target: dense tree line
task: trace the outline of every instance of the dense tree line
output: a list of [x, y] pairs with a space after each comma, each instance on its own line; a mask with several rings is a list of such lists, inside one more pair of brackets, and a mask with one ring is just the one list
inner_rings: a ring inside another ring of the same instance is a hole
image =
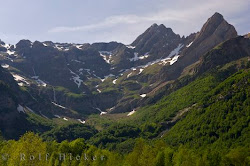
[[[127, 119], [116, 121], [104, 122], [101, 131], [87, 125], [73, 124], [58, 127], [39, 135], [29, 132], [24, 135], [17, 141], [11, 140], [6, 141], [0, 136], [0, 165], [6, 166], [21, 165], [70, 165], [74, 166], [77, 165], [138, 166], [142, 166], [146, 165], [151, 166], [178, 166], [203, 165], [245, 166], [250, 165], [250, 130], [249, 126], [250, 122], [250, 82], [249, 61], [247, 68], [242, 70], [235, 70], [235, 64], [231, 64], [211, 71], [197, 78], [196, 80], [166, 96], [154, 104], [142, 108], [133, 115]], [[37, 125], [44, 124], [51, 126], [49, 122], [36, 119]], [[183, 115], [178, 116], [178, 113], [187, 110]], [[29, 117], [31, 121], [37, 117]], [[180, 118], [174, 122], [172, 121], [177, 118]]]
[[24, 166], [31, 165], [52, 166], [56, 165], [71, 166], [95, 165], [102, 166], [166, 166], [185, 166], [200, 165], [204, 166], [209, 165], [226, 165], [224, 166], [233, 165], [246, 166], [250, 164], [250, 147], [236, 147], [232, 149], [217, 149], [207, 148], [202, 150], [198, 150], [193, 148], [188, 148], [182, 145], [178, 147], [171, 147], [161, 140], [155, 141], [148, 143], [143, 139], [137, 139], [133, 151], [125, 155], [118, 154], [118, 153], [100, 149], [86, 143], [84, 139], [77, 139], [71, 142], [65, 141], [58, 143], [55, 141], [49, 142], [45, 142], [36, 134], [29, 132], [24, 135], [17, 141], [10, 140], [8, 141], [1, 140], [0, 147], [1, 147], [0, 154], [1, 155], [0, 162], [0, 166], [10, 166], [17, 165]]

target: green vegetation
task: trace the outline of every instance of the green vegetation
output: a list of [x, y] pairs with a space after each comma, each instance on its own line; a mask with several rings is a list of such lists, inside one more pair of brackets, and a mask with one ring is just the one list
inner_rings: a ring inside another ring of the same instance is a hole
[[[101, 131], [95, 136], [90, 139], [89, 143], [97, 145], [101, 148], [105, 148], [122, 152], [127, 153], [131, 151], [135, 142], [133, 139], [141, 137], [148, 140], [157, 139], [162, 135], [166, 143], [172, 146], [177, 147], [184, 144], [187, 149], [198, 148], [201, 152], [211, 146], [212, 150], [216, 151], [218, 147], [227, 150], [238, 146], [247, 147], [250, 141], [249, 128], [250, 117], [249, 112], [249, 83], [250, 74], [249, 69], [241, 70], [235, 73], [239, 67], [235, 63], [231, 63], [204, 74], [186, 86], [166, 96], [156, 103], [149, 106], [142, 107], [133, 115], [129, 117], [125, 115], [120, 114], [121, 118], [112, 118], [112, 115], [100, 117], [89, 117], [96, 123], [89, 123], [90, 125], [97, 126]], [[115, 136], [116, 130], [122, 133]], [[244, 63], [236, 63], [241, 65]], [[177, 114], [183, 112], [185, 114]], [[244, 64], [245, 67], [249, 66]], [[122, 151], [120, 147], [124, 149]]]
[[[165, 166], [213, 165], [216, 166], [246, 166], [250, 165], [250, 85], [250, 74], [248, 57], [243, 59], [219, 66], [202, 74], [183, 76], [171, 85], [178, 87], [172, 91], [168, 89], [160, 89], [168, 92], [163, 98], [145, 106], [140, 108], [136, 108], [136, 112], [132, 116], [127, 116], [127, 113], [89, 116], [85, 124], [80, 124], [73, 120], [65, 121], [59, 118], [52, 119], [46, 119], [33, 113], [28, 113], [24, 115], [26, 120], [17, 120], [21, 127], [20, 131], [23, 133], [27, 128], [22, 128], [28, 125], [32, 127], [27, 129], [34, 132], [35, 133], [26, 133], [17, 141], [10, 140], [6, 141], [0, 136], [0, 165], [6, 166], [19, 165], [103, 165], [111, 166], [113, 165], [136, 166]], [[93, 95], [117, 94], [121, 94], [121, 90], [125, 95], [122, 99], [125, 102], [134, 99], [139, 99], [137, 92], [144, 85], [133, 80], [126, 80], [119, 82], [112, 88], [112, 80], [108, 79], [99, 87], [103, 89], [102, 93]], [[62, 87], [56, 87], [57, 92], [69, 95], [69, 97], [76, 98], [83, 96], [75, 94]], [[0, 81], [0, 90], [4, 93], [11, 94], [11, 90], [8, 85]], [[28, 159], [24, 160], [19, 159], [21, 153], [28, 157], [35, 155], [33, 160]], [[16, 136], [21, 134], [12, 132]], [[39, 153], [43, 159], [39, 160]], [[48, 154], [46, 161], [46, 154]]]
[[191, 149], [184, 146], [180, 146], [176, 148], [167, 145], [162, 141], [155, 141], [148, 143], [142, 139], [137, 139], [137, 140], [133, 149], [130, 153], [123, 155], [105, 150], [102, 150], [86, 143], [84, 139], [80, 138], [70, 142], [66, 140], [58, 144], [56, 141], [48, 142], [44, 142], [39, 136], [32, 133], [27, 133], [21, 137], [19, 141], [0, 141], [1, 148], [0, 153], [1, 157], [0, 162], [0, 166], [11, 166], [16, 165], [25, 166], [29, 165], [44, 166], [60, 165], [75, 166], [85, 165], [112, 166], [169, 166], [173, 165], [173, 166], [212, 165], [220, 166], [235, 165], [246, 166], [250, 164], [250, 150], [249, 146], [241, 147], [242, 146], [227, 150], [221, 149], [214, 151], [214, 149], [208, 148], [203, 151], [198, 151], [195, 149]]
[[71, 125], [66, 125], [59, 127], [53, 129], [47, 132], [46, 132], [42, 135], [44, 139], [49, 140], [55, 140], [59, 142], [61, 142], [64, 140], [73, 140], [79, 138], [89, 139], [90, 137], [94, 136], [97, 132], [95, 129], [89, 126], [84, 125], [80, 124], [69, 124]]
[[59, 86], [55, 87], [55, 90], [59, 92], [63, 93], [67, 96], [71, 98], [81, 98], [85, 96], [84, 94], [79, 94], [71, 92], [69, 89]]
[[250, 116], [250, 85], [250, 71], [240, 71], [227, 79], [221, 83], [215, 88], [211, 91], [208, 94], [202, 101], [199, 108], [191, 110], [189, 114], [182, 120], [174, 126], [167, 134], [165, 139], [168, 143], [172, 145], [185, 144], [196, 148], [201, 147], [211, 146], [212, 145], [217, 148], [219, 147], [244, 146], [248, 145], [250, 142], [250, 134], [249, 130]]
[[156, 74], [161, 70], [162, 66], [158, 64], [153, 64], [155, 65], [152, 65], [148, 67], [144, 70], [143, 71], [142, 73], [145, 75], [152, 75]]

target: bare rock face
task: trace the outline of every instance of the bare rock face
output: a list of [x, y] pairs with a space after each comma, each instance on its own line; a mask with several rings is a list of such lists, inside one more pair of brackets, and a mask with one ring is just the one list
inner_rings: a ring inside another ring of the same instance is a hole
[[223, 17], [220, 13], [215, 13], [212, 17], [211, 16], [203, 26], [200, 32], [196, 34], [196, 36], [191, 45], [183, 50], [181, 54], [181, 55], [176, 63], [167, 69], [163, 69], [162, 73], [161, 77], [165, 77], [169, 80], [178, 78], [185, 67], [186, 67], [198, 61], [200, 58], [202, 56], [217, 45], [228, 40], [232, 38], [237, 37], [237, 33], [234, 27], [235, 26], [230, 25]]
[[[114, 67], [114, 71], [119, 71], [133, 67], [144, 65], [145, 65], [150, 62], [154, 61], [158, 59], [168, 57], [172, 50], [173, 50], [178, 47], [178, 45], [184, 42], [185, 38], [181, 38], [180, 35], [174, 33], [172, 29], [170, 28], [166, 28], [162, 23], [161, 25], [153, 24], [153, 25], [149, 27], [146, 31], [136, 38], [135, 40], [130, 46], [120, 45], [114, 50], [112, 51], [113, 53], [112, 62], [111, 66]], [[133, 57], [140, 57], [140, 60]], [[133, 59], [135, 60], [130, 60]]]
[[226, 40], [230, 38], [238, 36], [237, 35], [237, 33], [235, 29], [232, 25], [228, 24], [226, 20], [225, 21], [223, 17], [221, 14], [217, 13], [215, 13], [212, 17], [211, 16], [203, 26], [199, 34], [197, 35], [196, 42], [199, 42], [205, 40], [217, 39], [218, 40]]
[[201, 30], [197, 35], [192, 44], [188, 49], [184, 50], [182, 56], [185, 56], [185, 60], [187, 64], [189, 64], [193, 63], [198, 60], [199, 60], [200, 56], [201, 56], [214, 47], [220, 43], [237, 36], [237, 32], [236, 32], [235, 28], [226, 21], [221, 14], [217, 13], [215, 13], [212, 17], [211, 16], [203, 26]]
[[131, 45], [135, 47], [135, 51], [139, 53], [137, 54], [143, 55], [146, 53], [152, 54], [152, 55], [156, 56], [158, 55], [162, 57], [169, 55], [169, 54], [173, 49], [177, 47], [181, 40], [181, 39], [180, 35], [175, 34], [171, 28], [167, 28], [162, 24], [160, 25], [154, 24], [149, 28], [134, 41]]
[[99, 51], [112, 51], [116, 49], [118, 47], [123, 46], [123, 44], [121, 43], [116, 42], [112, 42], [106, 43], [101, 42], [99, 43], [94, 43], [90, 46], [93, 48]]
[[216, 47], [210, 51], [202, 57], [198, 66], [196, 70], [197, 71], [200, 73], [204, 72], [219, 65], [222, 65], [241, 58], [246, 57], [250, 57], [250, 40], [247, 38], [242, 36], [238, 36], [240, 37], [233, 38], [224, 42], [225, 43], [220, 44]]

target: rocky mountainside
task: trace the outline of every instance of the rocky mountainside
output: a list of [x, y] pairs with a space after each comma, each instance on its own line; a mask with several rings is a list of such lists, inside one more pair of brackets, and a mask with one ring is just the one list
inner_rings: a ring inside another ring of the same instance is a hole
[[171, 28], [167, 28], [162, 24], [160, 25], [154, 24], [149, 28], [134, 41], [131, 45], [134, 49], [139, 55], [143, 55], [147, 53], [148, 55], [155, 56], [158, 58], [165, 57], [169, 55], [169, 53], [177, 47], [181, 41], [180, 35], [175, 34], [172, 30]]
[[[172, 59], [163, 58], [156, 62], [151, 64], [145, 68], [139, 69], [143, 72], [132, 72], [127, 79], [134, 80], [141, 82], [150, 84], [150, 86], [144, 86], [138, 89], [137, 93], [146, 94], [154, 92], [168, 84], [168, 81], [173, 81], [180, 77], [189, 67], [191, 65], [199, 62], [200, 58], [209, 51], [219, 44], [237, 36], [237, 33], [234, 27], [226, 22], [221, 14], [215, 13], [212, 17], [208, 19], [206, 23], [203, 26], [200, 32], [191, 35], [183, 39], [179, 45], [170, 53], [168, 57], [172, 55]], [[140, 103], [140, 99], [133, 98], [129, 100], [127, 98], [125, 103], [123, 98], [117, 106], [118, 109], [114, 110], [119, 112], [122, 111], [138, 107], [137, 103]], [[144, 35], [140, 36], [136, 43], [140, 40], [142, 41]], [[145, 32], [151, 31], [152, 27]], [[121, 106], [118, 105], [121, 104]]]
[[212, 17], [208, 19], [206, 23], [203, 26], [201, 30], [196, 36], [194, 40], [184, 49], [183, 50], [176, 64], [172, 66], [168, 69], [163, 69], [166, 71], [161, 73], [165, 77], [169, 80], [178, 78], [185, 67], [186, 67], [198, 61], [202, 55], [203, 55], [214, 47], [220, 43], [237, 36], [237, 33], [235, 29], [232, 25], [228, 24], [221, 14], [217, 13], [215, 13]]
[[[16, 116], [20, 115], [17, 108], [22, 109], [24, 119], [30, 116], [26, 112], [31, 112], [47, 119], [53, 119], [65, 121], [71, 120], [78, 123], [82, 123], [92, 114], [98, 114], [102, 115], [110, 113], [121, 113], [135, 111], [142, 106], [156, 101], [165, 95], [185, 85], [179, 84], [181, 78], [190, 76], [194, 77], [218, 65], [227, 63], [233, 60], [249, 56], [249, 39], [247, 36], [243, 37], [237, 37], [237, 33], [234, 27], [225, 21], [221, 14], [215, 13], [212, 17], [208, 19], [199, 32], [193, 33], [186, 37], [181, 37], [173, 32], [172, 28], [167, 28], [163, 25], [154, 24], [150, 27], [133, 42], [129, 46], [118, 42], [85, 44], [61, 43], [54, 43], [50, 41], [41, 42], [37, 41], [21, 40], [15, 45], [10, 45], [0, 41], [0, 51], [1, 73], [0, 77], [2, 89], [5, 92], [0, 94], [0, 109], [14, 111]], [[7, 115], [3, 120], [1, 126], [9, 118]], [[186, 79], [186, 84], [194, 78]], [[40, 125], [40, 129], [44, 130], [44, 125]], [[226, 54], [229, 58], [221, 57]]]

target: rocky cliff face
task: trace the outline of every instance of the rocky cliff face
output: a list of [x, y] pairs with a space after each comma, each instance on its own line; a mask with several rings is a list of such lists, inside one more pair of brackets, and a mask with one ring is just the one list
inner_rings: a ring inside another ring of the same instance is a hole
[[245, 57], [249, 57], [250, 59], [250, 39], [242, 36], [238, 36], [240, 37], [233, 38], [224, 42], [224, 43], [219, 44], [219, 45], [210, 51], [201, 58], [200, 62], [197, 66], [195, 70], [199, 73], [201, 73], [213, 68], [217, 67], [216, 66], [225, 64], [239, 59]]
[[9, 109], [9, 110], [14, 109], [16, 109], [18, 99], [17, 98], [18, 92], [19, 94], [19, 89], [11, 74], [9, 73], [4, 69], [0, 66], [0, 87], [1, 91], [0, 96], [0, 110], [4, 110]]
[[10, 135], [16, 136], [20, 134], [20, 132], [18, 131], [23, 124], [18, 124], [18, 122], [25, 121], [25, 116], [23, 112], [22, 111], [21, 106], [19, 110], [18, 108], [20, 101], [21, 103], [19, 96], [19, 89], [11, 74], [0, 66], [0, 127], [1, 131], [5, 137], [10, 138], [14, 138]]
[[200, 57], [206, 53], [214, 47], [220, 43], [237, 36], [237, 32], [236, 32], [235, 28], [226, 21], [221, 14], [217, 13], [215, 13], [212, 17], [208, 19], [206, 23], [204, 24], [199, 33], [197, 33], [193, 41], [184, 49], [183, 50], [178, 60], [175, 64], [170, 67], [166, 67], [162, 70], [161, 74], [162, 72], [161, 78], [165, 77], [168, 80], [175, 79], [179, 77], [184, 68], [198, 61]]
[[[215, 13], [203, 26], [200, 32], [192, 34], [186, 37], [181, 37], [173, 32], [172, 28], [167, 28], [163, 25], [154, 24], [143, 33], [130, 45], [115, 42], [105, 43], [81, 44], [44, 42], [23, 40], [12, 46], [0, 41], [0, 58], [3, 64], [10, 65], [9, 69], [12, 73], [23, 77], [25, 80], [18, 80], [19, 85], [28, 88], [29, 92], [39, 100], [40, 105], [35, 101], [30, 101], [28, 96], [23, 94], [24, 101], [28, 102], [36, 110], [42, 110], [49, 118], [61, 110], [50, 104], [56, 102], [68, 107], [63, 111], [68, 117], [71, 113], [70, 110], [75, 110], [84, 115], [94, 113], [98, 113], [97, 107], [104, 111], [116, 105], [120, 112], [128, 111], [134, 108], [140, 100], [135, 94], [144, 94], [164, 86], [165, 82], [177, 79], [188, 66], [198, 62], [200, 58], [210, 50], [220, 43], [237, 36], [237, 33], [233, 26], [227, 23], [219, 13]], [[47, 108], [42, 108], [44, 103]]]
[[135, 47], [135, 51], [140, 55], [143, 55], [147, 53], [152, 56], [160, 58], [160, 57], [164, 57], [168, 56], [171, 51], [176, 48], [181, 41], [180, 35], [175, 34], [172, 30], [171, 28], [167, 28], [162, 24], [160, 25], [154, 24], [149, 28], [134, 41], [131, 45]]
[[188, 63], [192, 63], [198, 60], [200, 56], [207, 52], [209, 50], [217, 45], [222, 42], [237, 36], [237, 32], [236, 32], [235, 28], [226, 21], [221, 14], [217, 13], [215, 13], [212, 17], [207, 20], [207, 21], [203, 26], [201, 30], [196, 36], [192, 44], [188, 48], [183, 51], [182, 56], [186, 56], [186, 57], [185, 61]]

